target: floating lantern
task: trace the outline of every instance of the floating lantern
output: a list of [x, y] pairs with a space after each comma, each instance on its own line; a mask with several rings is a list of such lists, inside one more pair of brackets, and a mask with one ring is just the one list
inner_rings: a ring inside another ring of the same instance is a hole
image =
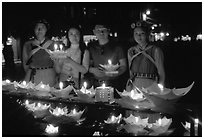
[[56, 127], [51, 124], [47, 125], [47, 126], [45, 130], [46, 133], [50, 134], [54, 134], [58, 133], [58, 131], [59, 127], [57, 125]]

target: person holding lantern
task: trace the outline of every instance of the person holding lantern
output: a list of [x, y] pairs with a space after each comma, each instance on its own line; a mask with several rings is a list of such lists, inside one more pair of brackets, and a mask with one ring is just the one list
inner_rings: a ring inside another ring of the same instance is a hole
[[165, 78], [165, 74], [163, 62], [164, 62], [164, 58], [162, 50], [158, 47], [150, 43], [149, 39], [150, 35], [150, 30], [148, 24], [144, 21], [138, 21], [135, 27], [134, 28], [133, 35], [134, 39], [137, 44], [128, 49], [128, 54], [127, 52], [128, 57], [128, 61], [129, 67], [130, 78], [127, 83], [126, 90], [130, 91], [131, 90], [133, 86], [135, 86], [139, 88], [145, 88], [150, 86], [155, 82], [156, 82], [163, 85], [164, 87]]
[[[99, 41], [93, 42], [88, 45], [90, 53], [90, 64], [89, 73], [90, 73], [94, 76], [94, 80], [92, 80], [92, 82], [94, 84], [94, 88], [100, 86], [105, 81], [106, 85], [111, 86], [120, 90], [123, 89], [121, 83], [119, 80], [120, 75], [122, 75], [126, 70], [126, 58], [124, 53], [121, 47], [121, 45], [116, 42], [115, 42], [109, 38], [110, 29], [102, 22], [96, 24], [94, 29], [93, 32], [96, 36], [98, 40]], [[104, 65], [106, 64], [114, 64], [112, 65], [118, 64], [119, 66], [116, 73], [109, 73], [104, 70], [100, 65]]]
[[68, 42], [66, 50], [66, 58], [62, 58], [57, 60], [55, 63], [55, 67], [56, 71], [59, 75], [59, 82], [67, 81], [71, 81], [74, 82], [76, 88], [80, 88], [83, 76], [88, 70], [89, 66], [89, 52], [86, 48], [85, 44], [83, 42], [83, 38], [82, 33], [80, 27], [76, 26], [73, 26], [69, 28], [67, 36], [68, 40]]
[[54, 68], [53, 69], [54, 63], [52, 59], [51, 59], [48, 51], [51, 50], [53, 50], [53, 41], [48, 38], [47, 36], [47, 32], [49, 28], [49, 23], [44, 19], [42, 19], [35, 22], [34, 27], [34, 32], [35, 38], [26, 42], [23, 47], [23, 67], [26, 73], [25, 80], [27, 82], [31, 81], [32, 82], [36, 84], [38, 84], [41, 82], [44, 84], [50, 84], [48, 85], [53, 86], [55, 85], [55, 81], [56, 75]]

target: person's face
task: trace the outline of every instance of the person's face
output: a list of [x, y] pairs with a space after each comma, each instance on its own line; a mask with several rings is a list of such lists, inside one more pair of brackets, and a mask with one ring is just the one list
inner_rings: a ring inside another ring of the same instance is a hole
[[139, 28], [135, 28], [134, 31], [134, 40], [138, 43], [140, 44], [143, 43], [147, 42], [147, 35], [145, 31], [141, 28], [137, 27]]
[[100, 40], [108, 39], [109, 34], [109, 30], [102, 25], [96, 25], [93, 31], [97, 38]]
[[80, 40], [80, 34], [79, 30], [75, 29], [76, 28], [71, 28], [68, 32], [68, 36], [69, 40], [71, 43], [72, 44], [79, 44]]
[[40, 23], [38, 23], [35, 27], [34, 31], [37, 38], [44, 38], [46, 34], [47, 30], [47, 29], [45, 25], [46, 24]]

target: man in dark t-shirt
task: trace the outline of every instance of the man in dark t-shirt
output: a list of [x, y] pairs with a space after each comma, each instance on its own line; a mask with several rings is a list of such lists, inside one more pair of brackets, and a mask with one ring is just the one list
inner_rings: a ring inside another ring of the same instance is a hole
[[[122, 49], [120, 45], [117, 43], [109, 39], [109, 30], [105, 25], [97, 24], [94, 29], [93, 31], [96, 36], [98, 40], [99, 41], [94, 42], [90, 44], [89, 43], [90, 60], [91, 58], [89, 72], [93, 74], [95, 78], [94, 86], [96, 87], [99, 86], [104, 82], [107, 84], [105, 85], [111, 86], [118, 89], [121, 87], [121, 82], [122, 81], [118, 80], [120, 75], [122, 75], [126, 70], [127, 65], [126, 58]], [[119, 64], [118, 73], [107, 73], [98, 65], [101, 64], [103, 65], [108, 64], [108, 60], [111, 60], [112, 64]]]

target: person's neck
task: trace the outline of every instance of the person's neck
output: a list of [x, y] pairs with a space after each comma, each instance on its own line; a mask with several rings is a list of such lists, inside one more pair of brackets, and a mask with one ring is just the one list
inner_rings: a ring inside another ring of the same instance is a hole
[[70, 48], [71, 50], [76, 52], [79, 48], [79, 44], [71, 44]]
[[139, 46], [140, 48], [145, 49], [147, 47], [148, 43], [146, 42], [142, 43], [140, 43]]
[[37, 38], [37, 40], [40, 44], [44, 42], [45, 38], [45, 37], [41, 38]]
[[102, 45], [104, 45], [109, 42], [109, 39], [102, 39], [104, 40], [99, 40], [99, 44]]

